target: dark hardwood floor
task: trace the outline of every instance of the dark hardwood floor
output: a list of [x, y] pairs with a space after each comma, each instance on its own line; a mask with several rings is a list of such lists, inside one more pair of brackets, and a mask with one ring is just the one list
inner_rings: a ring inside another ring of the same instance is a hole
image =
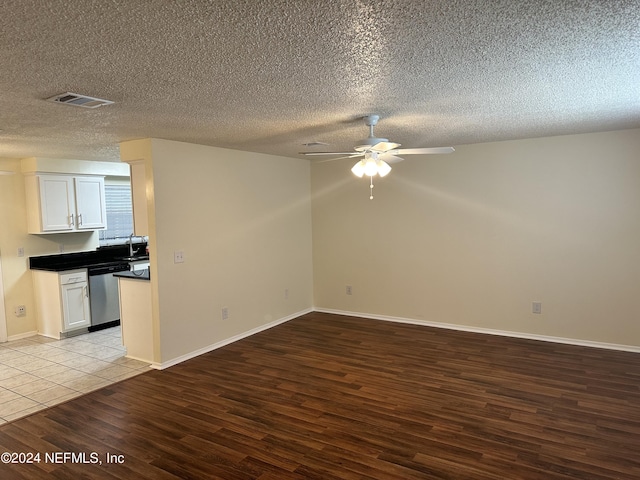
[[[27, 465], [0, 464], [0, 479], [130, 479], [380, 479], [640, 479], [640, 355], [635, 354], [313, 313], [162, 371], [149, 372], [0, 427], [0, 451], [41, 453], [41, 462]], [[103, 464], [78, 464], [60, 457], [44, 461], [46, 452], [85, 453], [87, 462], [99, 459]]]

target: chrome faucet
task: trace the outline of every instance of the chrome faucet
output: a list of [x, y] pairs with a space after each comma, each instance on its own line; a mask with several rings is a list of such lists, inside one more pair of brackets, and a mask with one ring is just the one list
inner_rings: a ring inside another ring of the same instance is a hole
[[133, 247], [133, 238], [138, 238], [143, 240], [144, 242], [145, 238], [144, 236], [139, 236], [132, 233], [129, 237], [128, 244], [129, 242], [129, 257], [133, 257], [134, 256]]

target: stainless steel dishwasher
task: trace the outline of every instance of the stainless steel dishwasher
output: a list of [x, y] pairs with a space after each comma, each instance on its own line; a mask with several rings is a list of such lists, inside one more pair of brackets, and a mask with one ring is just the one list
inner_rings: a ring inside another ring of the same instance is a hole
[[91, 325], [88, 331], [94, 331], [119, 325], [120, 321], [119, 294], [118, 289], [118, 280], [113, 275], [114, 273], [129, 270], [129, 264], [126, 262], [112, 262], [88, 267], [89, 289], [89, 293], [91, 317]]

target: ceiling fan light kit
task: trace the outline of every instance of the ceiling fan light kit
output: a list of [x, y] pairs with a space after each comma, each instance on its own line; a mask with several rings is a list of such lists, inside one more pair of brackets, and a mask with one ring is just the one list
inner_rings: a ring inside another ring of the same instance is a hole
[[384, 177], [391, 171], [391, 167], [387, 163], [382, 160], [378, 159], [378, 156], [376, 152], [367, 152], [364, 159], [361, 160], [356, 163], [351, 170], [355, 175], [361, 178], [366, 175], [371, 177], [377, 175]]
[[348, 155], [345, 157], [334, 158], [329, 160], [338, 160], [342, 158], [355, 158], [363, 155], [364, 158], [356, 163], [351, 170], [353, 174], [361, 178], [365, 175], [370, 176], [370, 199], [373, 199], [373, 178], [376, 174], [384, 178], [391, 170], [389, 163], [394, 163], [405, 160], [401, 157], [397, 156], [399, 154], [405, 155], [420, 154], [444, 154], [454, 152], [454, 147], [421, 148], [399, 149], [400, 144], [394, 143], [385, 138], [375, 137], [374, 131], [374, 127], [378, 122], [380, 116], [373, 114], [364, 117], [365, 124], [369, 127], [369, 137], [361, 141], [361, 145], [354, 147], [355, 153], [335, 152], [301, 152], [301, 154], [310, 156], [337, 155]]

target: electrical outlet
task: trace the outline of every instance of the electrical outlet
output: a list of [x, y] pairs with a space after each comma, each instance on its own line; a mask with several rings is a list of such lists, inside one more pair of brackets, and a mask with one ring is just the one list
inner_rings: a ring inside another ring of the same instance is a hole
[[24, 305], [19, 305], [15, 307], [15, 314], [17, 317], [21, 317], [26, 315], [26, 306]]
[[284, 299], [287, 300], [288, 300], [289, 296], [289, 289], [285, 289], [284, 294]]
[[346, 288], [346, 295], [352, 295], [352, 287], [351, 285], [347, 285]]
[[184, 251], [180, 250], [176, 251], [174, 251], [174, 263], [184, 263], [185, 259]]
[[532, 313], [537, 314], [541, 314], [541, 302], [537, 302], [536, 300], [536, 302], [532, 302]]
[[221, 312], [222, 320], [227, 320], [229, 317], [229, 311], [228, 307], [223, 307]]
[[17, 256], [19, 257], [23, 257], [25, 256], [25, 252], [24, 247], [18, 247], [17, 252]]

